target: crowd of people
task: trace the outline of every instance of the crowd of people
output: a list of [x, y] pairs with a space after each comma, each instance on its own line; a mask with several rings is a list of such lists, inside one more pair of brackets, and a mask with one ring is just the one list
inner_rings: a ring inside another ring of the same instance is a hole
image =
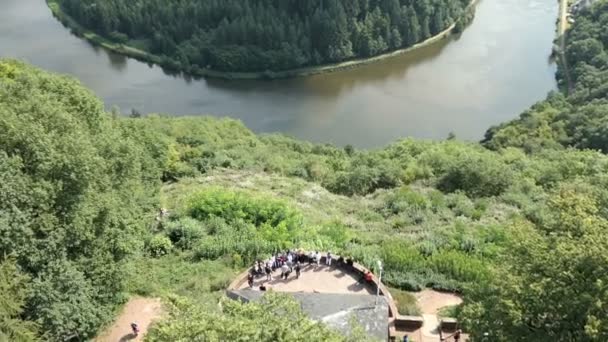
[[248, 277], [249, 288], [253, 288], [255, 279], [261, 277], [265, 276], [267, 281], [273, 281], [273, 274], [276, 270], [280, 270], [281, 274], [280, 276], [282, 280], [288, 280], [292, 273], [295, 273], [295, 279], [299, 279], [301, 275], [302, 269], [305, 265], [316, 267], [320, 267], [322, 263], [327, 266], [332, 266], [332, 262], [342, 266], [344, 264], [352, 266], [353, 262], [352, 259], [345, 259], [340, 256], [334, 261], [335, 257], [330, 251], [323, 255], [317, 251], [306, 252], [301, 250], [297, 251], [286, 250], [288, 251], [276, 253], [266, 260], [259, 260], [254, 263], [250, 270]]

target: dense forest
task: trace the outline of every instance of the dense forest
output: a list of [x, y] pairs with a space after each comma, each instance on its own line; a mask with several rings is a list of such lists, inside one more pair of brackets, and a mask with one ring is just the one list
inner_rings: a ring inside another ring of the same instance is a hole
[[134, 46], [162, 57], [163, 65], [197, 74], [203, 69], [250, 72], [275, 71], [336, 62], [375, 55], [413, 45], [443, 31], [460, 19], [458, 30], [470, 17], [469, 0], [280, 0], [193, 0], [179, 1], [139, 0], [59, 0], [60, 8], [84, 27], [90, 29], [115, 42]]
[[[425, 287], [462, 293], [465, 303], [457, 309], [460, 321], [476, 341], [488, 334], [491, 341], [604, 341], [608, 340], [608, 159], [605, 153], [606, 87], [606, 30], [608, 1], [603, 0], [580, 14], [568, 37], [567, 57], [575, 84], [572, 94], [553, 94], [514, 121], [491, 129], [482, 145], [451, 140], [430, 142], [405, 139], [373, 151], [308, 143], [280, 135], [257, 135], [235, 120], [200, 117], [169, 118], [155, 115], [129, 119], [104, 111], [102, 102], [73, 79], [45, 72], [17, 61], [0, 59], [0, 341], [50, 341], [85, 340], [96, 335], [130, 295], [158, 296], [164, 299], [169, 315], [153, 327], [146, 338], [150, 341], [217, 339], [277, 340], [276, 336], [289, 336], [294, 340], [362, 341], [366, 338], [355, 328], [351, 336], [343, 336], [305, 317], [292, 299], [276, 295], [261, 303], [249, 305], [226, 301], [222, 291], [235, 275], [257, 258], [286, 247], [329, 250], [344, 254], [370, 267], [380, 258], [387, 269], [383, 281], [396, 290], [417, 291]], [[288, 312], [292, 320], [275, 320], [274, 312]], [[169, 209], [168, 217], [156, 218], [160, 206]], [[415, 308], [403, 308], [402, 314], [415, 313]]]

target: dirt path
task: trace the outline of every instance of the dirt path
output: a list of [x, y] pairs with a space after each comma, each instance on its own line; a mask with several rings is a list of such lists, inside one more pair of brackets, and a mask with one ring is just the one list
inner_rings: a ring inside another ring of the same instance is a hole
[[440, 309], [447, 306], [457, 305], [462, 303], [462, 299], [458, 296], [454, 294], [439, 292], [427, 289], [415, 294], [418, 305], [422, 313], [424, 323], [422, 327], [422, 342], [434, 342], [439, 341], [440, 337], [438, 328], [439, 326], [439, 318], [437, 315]]
[[[157, 319], [162, 315], [161, 301], [157, 298], [150, 298], [134, 297], [124, 307], [121, 313], [113, 324], [99, 337], [94, 340], [96, 342], [115, 342], [138, 341], [142, 341], [144, 336], [152, 322]], [[136, 337], [132, 334], [130, 326], [131, 322], [136, 322], [140, 328], [140, 334]]]

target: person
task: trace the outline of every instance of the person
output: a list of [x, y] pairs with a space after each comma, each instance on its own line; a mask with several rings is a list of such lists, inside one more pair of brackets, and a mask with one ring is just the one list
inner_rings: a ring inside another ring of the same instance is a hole
[[459, 342], [460, 340], [462, 331], [459, 329], [452, 333], [454, 334], [448, 336], [444, 338], [441, 338], [440, 341], [446, 341], [451, 338], [453, 337], [453, 338], [455, 342]]
[[132, 322], [131, 325], [130, 325], [134, 335], [137, 336], [138, 336], [139, 332], [139, 328], [137, 324], [138, 323]]
[[368, 269], [363, 275], [359, 281], [360, 282], [365, 281], [367, 283], [371, 283], [373, 280], [373, 275]]
[[409, 336], [408, 335], [404, 335], [403, 340], [403, 342], [409, 342]]
[[272, 274], [271, 276], [272, 270], [269, 263], [267, 264], [265, 268], [266, 278], [267, 281], [271, 281], [272, 279]]
[[316, 251], [315, 254], [314, 259], [317, 266], [321, 265], [320, 264], [320, 255], [318, 251]]
[[326, 258], [326, 265], [331, 266], [332, 258], [331, 252], [328, 252]]
[[309, 265], [313, 265], [312, 264], [314, 260], [314, 253], [311, 251], [308, 255], [308, 259]]
[[299, 262], [298, 262], [295, 267], [296, 277], [296, 279], [299, 279], [301, 272], [301, 267]]
[[249, 287], [252, 288], [254, 283], [254, 277], [253, 272], [250, 272], [248, 275], [248, 279], [247, 277]]
[[281, 268], [281, 279], [287, 279], [288, 277], [289, 268], [285, 263]]

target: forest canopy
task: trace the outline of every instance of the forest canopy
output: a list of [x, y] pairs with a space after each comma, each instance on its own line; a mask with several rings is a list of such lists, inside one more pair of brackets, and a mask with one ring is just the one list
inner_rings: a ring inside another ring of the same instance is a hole
[[280, 0], [187, 0], [183, 1], [137, 0], [57, 0], [62, 10], [83, 26], [117, 43], [131, 45], [162, 57], [162, 65], [198, 74], [202, 69], [233, 72], [249, 72], [278, 71], [372, 56], [413, 45], [441, 32], [461, 19], [470, 18], [469, 0]]

